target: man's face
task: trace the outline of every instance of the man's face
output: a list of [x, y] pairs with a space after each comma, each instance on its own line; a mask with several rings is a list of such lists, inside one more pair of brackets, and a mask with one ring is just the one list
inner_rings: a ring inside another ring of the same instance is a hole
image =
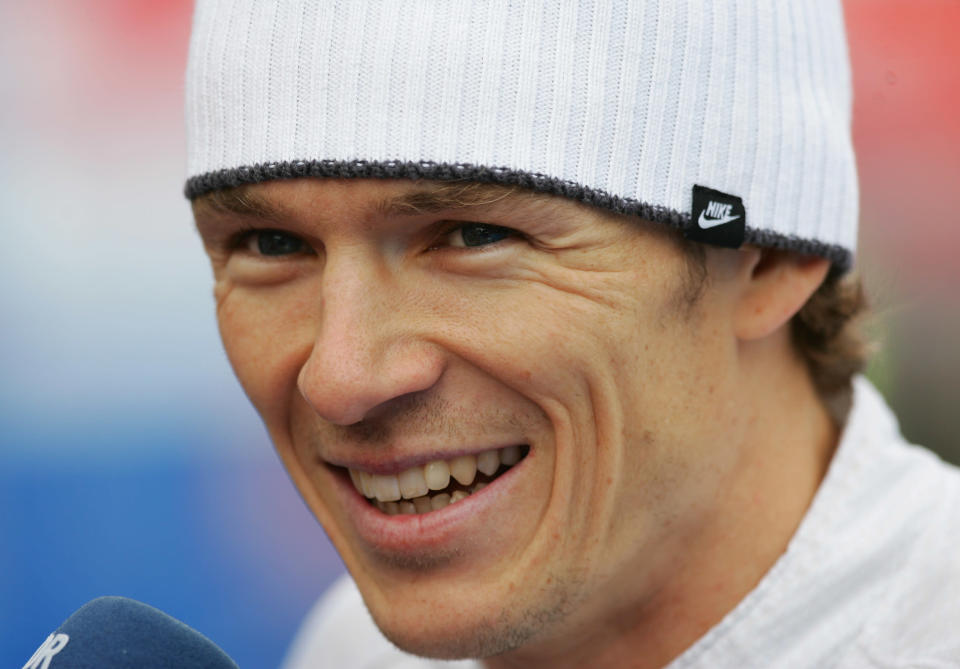
[[[684, 562], [716, 520], [715, 502], [735, 470], [738, 424], [728, 393], [737, 356], [728, 316], [732, 300], [719, 280], [709, 282], [701, 299], [691, 306], [690, 266], [677, 241], [663, 228], [556, 198], [520, 193], [467, 194], [431, 182], [307, 179], [257, 184], [215, 206], [204, 200], [196, 205], [197, 221], [215, 271], [217, 312], [224, 345], [240, 381], [259, 412], [289, 473], [348, 566], [375, 620], [388, 637], [408, 651], [435, 656], [484, 656], [518, 647], [590, 633], [661, 598], [682, 575]], [[440, 486], [450, 465], [467, 483], [425, 492], [421, 480]], [[369, 495], [395, 501], [398, 487], [416, 499], [375, 504], [356, 488], [367, 485]], [[471, 457], [480, 456], [482, 471], [470, 482]]]

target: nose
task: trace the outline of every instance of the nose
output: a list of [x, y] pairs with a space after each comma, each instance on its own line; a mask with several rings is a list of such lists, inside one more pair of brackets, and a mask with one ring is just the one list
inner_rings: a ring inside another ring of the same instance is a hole
[[319, 331], [309, 357], [298, 375], [298, 390], [320, 417], [337, 425], [351, 425], [369, 417], [395, 399], [431, 388], [441, 377], [444, 367], [443, 355], [438, 347], [416, 332], [416, 315], [403, 307], [404, 301], [389, 276], [366, 263], [346, 261], [335, 266], [328, 260], [323, 279]]

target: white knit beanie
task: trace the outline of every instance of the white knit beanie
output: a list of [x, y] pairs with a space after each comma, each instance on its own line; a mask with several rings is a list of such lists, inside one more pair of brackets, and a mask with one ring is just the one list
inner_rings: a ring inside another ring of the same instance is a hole
[[842, 11], [839, 0], [311, 0], [197, 0], [187, 74], [188, 198], [230, 186], [294, 176], [453, 179], [518, 185], [672, 225], [692, 239], [729, 246], [749, 243], [826, 256], [841, 273], [850, 267], [856, 240], [858, 197], [850, 130], [851, 90]]

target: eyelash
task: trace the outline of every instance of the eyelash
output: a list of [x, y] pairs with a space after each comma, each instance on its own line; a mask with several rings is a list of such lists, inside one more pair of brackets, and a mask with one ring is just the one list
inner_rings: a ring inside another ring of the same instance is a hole
[[[431, 251], [449, 249], [455, 252], [481, 252], [497, 246], [511, 238], [523, 238], [522, 233], [507, 227], [488, 223], [456, 221], [447, 223], [436, 236], [436, 241], [427, 248]], [[299, 254], [312, 248], [299, 236], [281, 230], [270, 228], [258, 228], [250, 226], [238, 231], [227, 239], [227, 247], [232, 250], [250, 250], [251, 243], [258, 235], [266, 233], [276, 233], [299, 242], [303, 248], [299, 252], [271, 255], [251, 251], [260, 258], [281, 257], [286, 257]], [[505, 236], [486, 244], [479, 244], [475, 246], [469, 246], [465, 243], [460, 245], [441, 242], [457, 231], [461, 231], [471, 226], [486, 228], [495, 233], [504, 232]]]
[[[312, 248], [299, 236], [281, 230], [270, 228], [251, 228], [240, 231], [233, 236], [230, 244], [231, 248], [249, 251], [262, 258], [281, 257], [285, 257], [313, 253]], [[301, 248], [294, 252], [273, 255], [262, 253], [253, 252], [250, 247], [252, 243], [258, 236], [267, 233], [272, 233], [286, 237], [289, 240], [295, 241], [299, 244]]]
[[469, 252], [476, 253], [491, 249], [512, 238], [522, 238], [523, 234], [511, 228], [494, 224], [468, 221], [450, 222], [437, 236], [438, 242], [447, 239], [454, 233], [460, 231], [461, 233], [468, 227], [486, 228], [495, 233], [504, 233], [503, 237], [489, 243], [472, 246], [467, 245], [465, 238], [460, 238], [465, 242], [461, 245], [436, 243], [430, 246], [429, 250], [447, 249], [456, 252]]

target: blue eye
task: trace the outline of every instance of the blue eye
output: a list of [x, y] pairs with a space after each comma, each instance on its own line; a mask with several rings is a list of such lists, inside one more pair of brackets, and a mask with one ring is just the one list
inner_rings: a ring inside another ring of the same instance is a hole
[[247, 242], [248, 249], [253, 252], [257, 252], [261, 255], [268, 256], [279, 256], [299, 253], [304, 250], [304, 243], [299, 238], [277, 230], [260, 230], [250, 233]]
[[460, 226], [450, 232], [449, 243], [451, 247], [479, 247], [493, 244], [516, 234], [513, 230], [500, 226], [477, 223], [468, 223]]

